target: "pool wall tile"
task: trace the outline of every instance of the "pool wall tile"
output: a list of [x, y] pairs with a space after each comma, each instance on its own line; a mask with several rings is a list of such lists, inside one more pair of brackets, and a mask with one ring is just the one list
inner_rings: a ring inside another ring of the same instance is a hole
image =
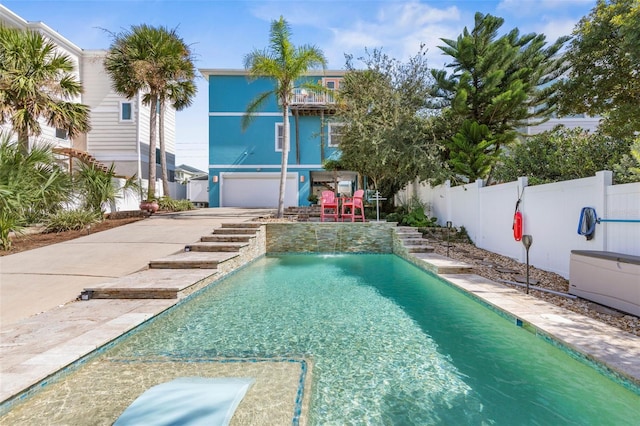
[[266, 228], [263, 224], [256, 233], [250, 244], [244, 247], [239, 250], [239, 256], [227, 260], [218, 264], [217, 269], [218, 273], [215, 277], [214, 282], [243, 266], [264, 255], [266, 250]]
[[394, 253], [393, 230], [396, 226], [395, 223], [381, 222], [347, 223], [320, 223], [316, 222], [298, 223], [293, 222], [289, 223], [267, 223], [266, 242], [266, 252], [270, 254], [277, 253]]

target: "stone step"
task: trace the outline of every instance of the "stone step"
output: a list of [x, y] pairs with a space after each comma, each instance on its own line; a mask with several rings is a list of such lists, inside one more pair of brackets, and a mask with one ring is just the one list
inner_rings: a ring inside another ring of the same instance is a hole
[[397, 227], [396, 226], [395, 231], [399, 236], [408, 235], [418, 235], [422, 236], [422, 234], [417, 228], [409, 227]]
[[239, 223], [224, 223], [220, 226], [223, 228], [250, 228], [252, 229], [259, 228], [263, 225], [262, 224], [258, 222], [243, 222]]
[[405, 245], [405, 248], [407, 248], [407, 251], [411, 253], [430, 253], [434, 251], [434, 247], [429, 245]]
[[163, 269], [152, 269], [141, 271], [103, 283], [88, 287], [82, 292], [82, 296], [91, 299], [173, 299], [185, 296], [197, 290], [208, 283], [213, 275], [217, 274], [216, 269], [197, 269], [185, 271], [178, 274], [173, 270]]
[[412, 255], [421, 260], [427, 264], [427, 269], [437, 274], [454, 274], [469, 273], [473, 272], [473, 265], [472, 265], [434, 253], [416, 253]]
[[427, 239], [423, 238], [421, 234], [419, 234], [415, 236], [400, 236], [401, 241], [406, 245], [427, 243], [425, 242], [429, 241]]
[[216, 269], [218, 264], [239, 255], [239, 253], [217, 252], [182, 252], [175, 254], [149, 262], [149, 268], [154, 269]]
[[223, 228], [218, 228], [213, 231], [213, 234], [223, 234], [234, 235], [241, 234], [254, 235], [258, 232], [258, 228], [251, 228], [247, 227], [241, 228], [236, 228], [227, 227]]
[[248, 242], [255, 237], [255, 235], [241, 234], [232, 235], [224, 234], [213, 234], [201, 237], [201, 242]]
[[190, 244], [185, 246], [185, 252], [238, 252], [241, 248], [249, 245], [249, 242], [201, 242]]

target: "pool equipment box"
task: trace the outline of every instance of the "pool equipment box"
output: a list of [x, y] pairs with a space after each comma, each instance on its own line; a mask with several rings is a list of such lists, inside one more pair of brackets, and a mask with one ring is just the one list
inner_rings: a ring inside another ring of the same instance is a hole
[[600, 251], [572, 250], [570, 261], [570, 293], [585, 299], [635, 315], [640, 317], [640, 256], [636, 256], [612, 252]]

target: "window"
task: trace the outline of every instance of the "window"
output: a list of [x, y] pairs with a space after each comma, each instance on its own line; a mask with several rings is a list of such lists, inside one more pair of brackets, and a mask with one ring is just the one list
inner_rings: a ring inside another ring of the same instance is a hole
[[331, 147], [338, 147], [341, 141], [342, 133], [343, 123], [329, 123], [329, 130], [328, 145]]
[[132, 112], [132, 103], [128, 102], [120, 102], [120, 121], [133, 121]]
[[55, 137], [59, 139], [64, 139], [64, 140], [68, 139], [68, 132], [66, 129], [56, 128], [55, 133]]
[[329, 78], [323, 78], [322, 81], [322, 85], [328, 89], [331, 90], [335, 90], [339, 89], [341, 84], [342, 78], [336, 77], [331, 77]]
[[275, 123], [275, 151], [280, 152], [282, 152], [284, 141], [284, 127], [283, 123]]

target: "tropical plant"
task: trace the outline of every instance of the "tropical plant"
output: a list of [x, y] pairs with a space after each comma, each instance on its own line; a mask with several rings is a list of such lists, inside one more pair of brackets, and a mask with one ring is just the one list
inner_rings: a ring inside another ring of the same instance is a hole
[[638, 73], [640, 69], [640, 2], [636, 0], [598, 0], [596, 6], [578, 23], [573, 32], [573, 37], [564, 57], [572, 67], [562, 85], [560, 101], [561, 113], [586, 113], [592, 116], [600, 115], [604, 118], [600, 127], [608, 133], [620, 137], [628, 137], [640, 131], [640, 77]]
[[175, 200], [167, 196], [162, 197], [158, 200], [159, 210], [172, 212], [192, 210], [195, 208], [192, 202], [188, 200]]
[[73, 230], [82, 230], [93, 224], [102, 221], [102, 215], [91, 210], [80, 209], [78, 210], [62, 210], [47, 216], [43, 221], [45, 228], [44, 233], [55, 233]]
[[16, 142], [12, 141], [11, 134], [0, 132], [0, 247], [7, 250], [11, 245], [10, 232], [21, 233], [25, 226], [38, 221], [50, 213], [60, 210], [71, 196], [71, 182], [67, 173], [56, 162], [50, 146], [45, 144], [35, 144], [28, 153], [24, 152]]
[[260, 94], [250, 102], [242, 119], [242, 128], [246, 129], [257, 112], [271, 96], [275, 96], [282, 111], [283, 117], [283, 136], [282, 156], [277, 217], [281, 218], [284, 214], [284, 199], [290, 141], [289, 122], [289, 107], [293, 90], [297, 80], [309, 70], [321, 67], [325, 69], [327, 60], [320, 49], [311, 45], [294, 46], [291, 41], [291, 30], [285, 19], [281, 16], [279, 20], [271, 21], [269, 48], [261, 50], [254, 50], [245, 56], [244, 63], [250, 78], [268, 77], [274, 81], [274, 89]]
[[[180, 60], [176, 60], [175, 67], [170, 73], [171, 78], [167, 86], [167, 90], [163, 91], [160, 97], [159, 132], [159, 141], [161, 160], [161, 178], [163, 185], [163, 194], [169, 194], [169, 189], [168, 172], [166, 156], [165, 134], [164, 130], [166, 106], [168, 100], [176, 112], [182, 110], [192, 105], [197, 89], [194, 82], [195, 76], [195, 67], [189, 52], [189, 56], [181, 55]], [[184, 45], [183, 47], [188, 50], [188, 46]]]
[[309, 204], [315, 205], [318, 203], [319, 199], [318, 195], [314, 193], [311, 193], [307, 198], [307, 200], [311, 203]]
[[408, 202], [402, 203], [398, 206], [396, 208], [395, 212], [391, 213], [386, 216], [386, 221], [391, 222], [397, 222], [399, 226], [426, 227], [436, 227], [437, 218], [433, 217], [430, 218], [425, 212], [426, 207], [424, 203], [420, 201], [420, 199], [416, 197], [412, 197]]
[[[155, 198], [156, 164], [156, 139], [158, 127], [158, 110], [163, 111], [165, 102], [169, 100], [178, 108], [183, 108], [189, 105], [195, 92], [193, 81], [195, 73], [190, 49], [175, 31], [162, 26], [155, 27], [144, 24], [132, 26], [130, 30], [126, 30], [119, 33], [111, 33], [113, 40], [105, 59], [104, 66], [107, 72], [111, 76], [113, 89], [130, 100], [140, 93], [145, 93], [142, 102], [150, 108], [149, 131], [149, 168], [148, 176], [149, 182], [147, 199]], [[161, 161], [165, 161], [164, 167], [166, 170], [166, 154], [161, 153]], [[162, 137], [161, 151], [164, 149], [164, 137]], [[163, 171], [163, 182], [165, 177]]]
[[439, 48], [454, 61], [447, 66], [454, 69], [450, 76], [444, 70], [432, 72], [438, 85], [436, 93], [440, 98], [440, 105], [449, 106], [454, 114], [486, 126], [496, 140], [488, 154], [497, 157], [502, 147], [516, 140], [518, 128], [538, 124], [548, 119], [556, 108], [557, 81], [567, 67], [558, 53], [569, 37], [561, 37], [547, 48], [545, 35], [532, 33], [521, 36], [517, 28], [499, 37], [499, 31], [505, 20], [501, 18], [477, 12], [474, 27], [470, 32], [466, 27], [456, 40], [440, 39], [446, 44]]
[[87, 106], [71, 101], [82, 93], [82, 86], [73, 74], [74, 64], [70, 57], [59, 50], [54, 43], [38, 32], [11, 28], [0, 25], [0, 124], [10, 123], [17, 135], [20, 147], [26, 153], [29, 149], [29, 136], [39, 136], [42, 132], [39, 120], [44, 119], [48, 125], [65, 130], [71, 139], [90, 130], [89, 117], [90, 112]]
[[167, 42], [167, 56], [164, 68], [164, 72], [166, 80], [166, 85], [159, 95], [159, 143], [161, 159], [161, 178], [163, 185], [163, 194], [169, 194], [168, 168], [167, 169], [165, 136], [165, 115], [167, 102], [169, 102], [175, 111], [180, 111], [188, 107], [192, 104], [197, 91], [195, 81], [196, 71], [193, 59], [193, 55], [189, 46], [176, 34], [172, 33], [171, 40]]
[[80, 163], [74, 173], [74, 181], [77, 193], [80, 198], [84, 209], [92, 212], [95, 214], [101, 214], [105, 212], [106, 203], [113, 203], [127, 192], [140, 190], [136, 175], [127, 179], [121, 189], [114, 180], [116, 178], [115, 165], [112, 163], [106, 171], [94, 164]]

